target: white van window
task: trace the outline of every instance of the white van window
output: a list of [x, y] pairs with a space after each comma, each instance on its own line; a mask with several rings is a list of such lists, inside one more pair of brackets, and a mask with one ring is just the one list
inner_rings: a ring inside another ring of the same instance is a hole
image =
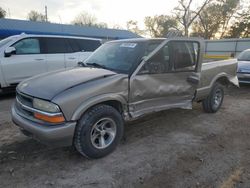
[[92, 52], [96, 50], [100, 45], [101, 47], [101, 42], [97, 40], [93, 40], [81, 39], [77, 39], [77, 42], [79, 46], [81, 51]]
[[66, 53], [67, 51], [66, 43], [64, 38], [48, 38], [50, 37], [46, 38], [47, 49], [47, 53], [51, 54], [62, 53]]
[[72, 50], [72, 52], [80, 52], [81, 51], [80, 47], [77, 42], [77, 39], [67, 39], [68, 43], [70, 46]]
[[80, 51], [87, 52], [92, 52], [96, 50], [101, 44], [102, 43], [98, 40], [81, 39], [67, 39], [68, 43], [70, 46], [73, 52], [82, 52]]
[[25, 38], [27, 39], [23, 39], [14, 44], [14, 45], [12, 46], [16, 48], [16, 52], [17, 56], [19, 54], [39, 54], [40, 52], [40, 47], [39, 40], [36, 38]]

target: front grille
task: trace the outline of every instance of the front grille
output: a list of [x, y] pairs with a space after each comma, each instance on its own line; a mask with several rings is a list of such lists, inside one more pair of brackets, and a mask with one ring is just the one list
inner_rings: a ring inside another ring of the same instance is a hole
[[240, 81], [245, 81], [250, 82], [250, 78], [239, 78]]
[[29, 107], [33, 107], [33, 98], [29, 96], [22, 94], [18, 92], [17, 91], [16, 96], [20, 103], [23, 103], [21, 104], [25, 105]]
[[28, 111], [21, 107], [23, 106], [19, 105], [21, 104], [17, 102], [16, 105], [16, 107], [20, 115], [21, 114], [23, 116], [28, 117], [32, 117], [33, 115], [33, 113], [29, 111]]
[[236, 73], [240, 74], [250, 74], [250, 71], [246, 70], [240, 70], [242, 71]]
[[23, 94], [19, 92], [17, 92], [16, 95], [17, 100], [16, 105], [17, 111], [18, 109], [18, 114], [26, 118], [30, 118], [29, 119], [33, 117], [33, 112], [30, 111], [24, 108], [23, 105], [24, 105], [31, 108], [33, 107], [33, 98], [27, 95]]
[[[16, 100], [15, 107], [17, 114], [21, 116], [26, 119], [28, 119], [35, 122], [45, 125], [51, 125], [51, 124], [38, 119], [34, 117], [34, 113], [38, 113], [47, 115], [48, 116], [61, 116], [62, 114], [61, 112], [55, 113], [49, 113], [43, 112], [37, 109], [33, 108], [33, 97], [26, 95], [17, 91], [16, 96]], [[56, 123], [53, 125], [57, 125]]]

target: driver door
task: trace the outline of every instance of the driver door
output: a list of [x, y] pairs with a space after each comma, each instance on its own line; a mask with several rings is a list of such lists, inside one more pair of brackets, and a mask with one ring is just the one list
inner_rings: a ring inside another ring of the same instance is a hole
[[200, 52], [201, 42], [189, 40], [186, 40], [167, 40], [149, 55], [141, 64], [131, 77], [130, 82], [129, 105], [129, 109], [131, 116], [135, 118], [144, 114], [172, 108], [177, 108], [192, 109], [192, 101], [194, 97], [196, 89], [199, 83], [201, 57]]

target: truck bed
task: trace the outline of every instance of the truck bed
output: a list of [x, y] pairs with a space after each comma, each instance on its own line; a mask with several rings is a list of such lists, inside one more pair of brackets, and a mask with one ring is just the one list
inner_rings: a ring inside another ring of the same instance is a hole
[[210, 62], [202, 63], [200, 79], [200, 82], [198, 88], [196, 92], [196, 100], [200, 100], [205, 99], [203, 98], [207, 96], [210, 91], [215, 81], [216, 82], [219, 77], [222, 82], [224, 78], [225, 82], [229, 81], [231, 83], [236, 86], [239, 86], [236, 72], [237, 68], [237, 60], [235, 59], [231, 59], [227, 60], [215, 61]]

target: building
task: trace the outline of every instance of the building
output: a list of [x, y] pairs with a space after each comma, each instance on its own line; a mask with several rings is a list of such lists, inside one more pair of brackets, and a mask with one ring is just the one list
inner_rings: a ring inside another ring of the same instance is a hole
[[88, 37], [101, 39], [106, 40], [112, 40], [132, 38], [136, 38], [141, 37], [141, 36], [126, 30], [111, 29], [94, 27], [80, 26], [60, 24], [56, 24], [47, 22], [37, 22], [24, 20], [6, 19], [0, 19], [0, 39], [1, 39], [14, 35], [20, 34], [24, 32], [24, 33], [29, 34], [38, 34], [61, 35], [68, 35], [73, 36]]
[[250, 49], [250, 38], [238, 39], [240, 38], [235, 38], [233, 39], [229, 39], [211, 40], [206, 40], [205, 43], [205, 59], [216, 60], [225, 59], [234, 58], [238, 56], [240, 52], [244, 51], [246, 49]]

